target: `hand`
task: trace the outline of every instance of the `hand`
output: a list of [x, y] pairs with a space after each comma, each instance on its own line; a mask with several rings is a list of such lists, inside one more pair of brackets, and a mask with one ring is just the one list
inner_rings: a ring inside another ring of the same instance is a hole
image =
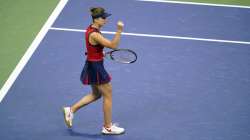
[[117, 30], [118, 32], [122, 32], [124, 25], [125, 24], [121, 21], [118, 21], [117, 24]]

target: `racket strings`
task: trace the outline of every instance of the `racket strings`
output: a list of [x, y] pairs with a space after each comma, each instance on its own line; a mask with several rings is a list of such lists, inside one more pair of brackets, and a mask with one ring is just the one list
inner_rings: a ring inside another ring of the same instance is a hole
[[119, 61], [125, 63], [130, 63], [136, 60], [136, 56], [133, 52], [127, 51], [114, 51], [112, 54], [113, 59], [117, 61]]

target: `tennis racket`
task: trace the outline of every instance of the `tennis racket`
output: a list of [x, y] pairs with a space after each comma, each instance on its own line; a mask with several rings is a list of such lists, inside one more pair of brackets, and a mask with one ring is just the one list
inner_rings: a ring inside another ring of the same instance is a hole
[[107, 58], [115, 61], [118, 62], [126, 64], [130, 64], [136, 62], [137, 58], [137, 54], [133, 51], [129, 49], [114, 49], [116, 50], [109, 51], [104, 53], [105, 58]]

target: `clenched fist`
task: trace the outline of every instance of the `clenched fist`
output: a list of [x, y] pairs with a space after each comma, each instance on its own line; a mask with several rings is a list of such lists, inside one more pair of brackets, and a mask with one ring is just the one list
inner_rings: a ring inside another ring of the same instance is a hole
[[117, 24], [117, 28], [118, 32], [122, 32], [124, 25], [125, 24], [121, 21], [118, 21]]

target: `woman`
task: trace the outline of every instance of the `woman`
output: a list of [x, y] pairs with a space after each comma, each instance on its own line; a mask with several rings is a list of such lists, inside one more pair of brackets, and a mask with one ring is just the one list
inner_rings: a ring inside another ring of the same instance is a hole
[[84, 106], [97, 100], [103, 97], [103, 102], [104, 124], [102, 130], [102, 134], [121, 134], [125, 132], [125, 129], [112, 124], [112, 86], [110, 82], [111, 78], [104, 68], [103, 63], [103, 48], [105, 47], [113, 49], [117, 48], [120, 41], [121, 34], [124, 24], [120, 21], [118, 21], [117, 26], [117, 30], [114, 37], [111, 41], [103, 37], [100, 31], [100, 28], [107, 23], [107, 19], [111, 14], [105, 12], [104, 8], [98, 7], [96, 8], [92, 8], [90, 9], [93, 22], [87, 29], [85, 34], [87, 53], [87, 59], [84, 67], [81, 74], [81, 79], [82, 83], [86, 85], [90, 85], [92, 89], [92, 92], [84, 97], [79, 101], [70, 107], [64, 107], [63, 109], [65, 122], [70, 129], [72, 126], [72, 122], [74, 113]]

